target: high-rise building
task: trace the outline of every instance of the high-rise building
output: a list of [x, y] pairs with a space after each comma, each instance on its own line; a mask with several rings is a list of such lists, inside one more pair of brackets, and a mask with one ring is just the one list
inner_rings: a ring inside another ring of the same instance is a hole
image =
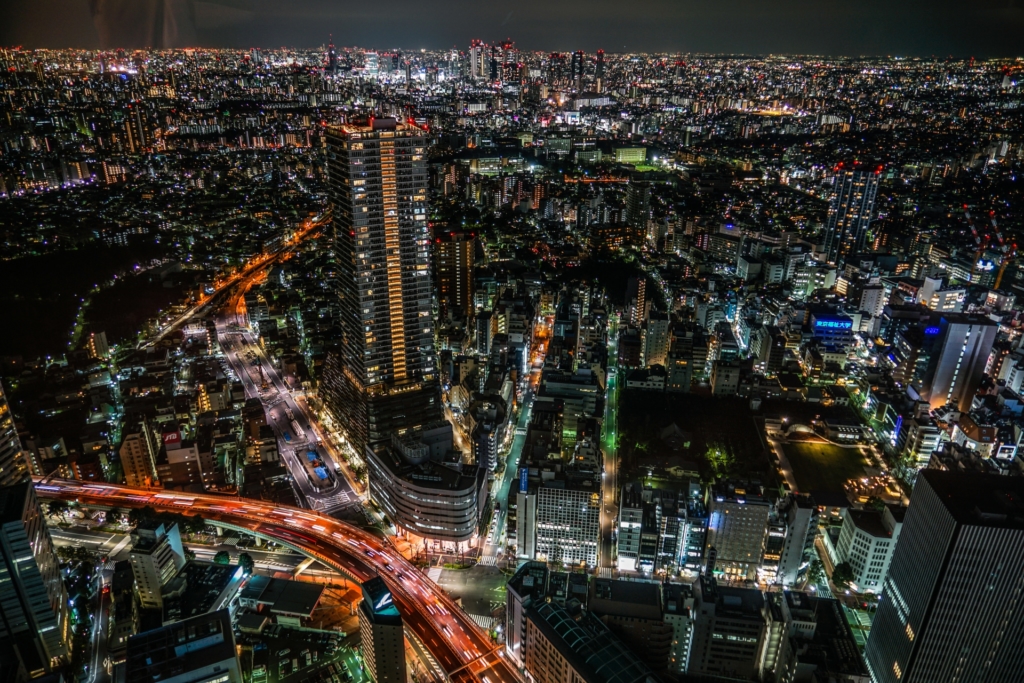
[[243, 683], [242, 672], [236, 649], [229, 610], [223, 609], [218, 611], [205, 613], [130, 637], [127, 646], [124, 680], [128, 683], [150, 683], [157, 680], [163, 683]]
[[596, 64], [595, 68], [596, 90], [599, 94], [603, 89], [603, 83], [605, 75], [605, 53], [603, 49], [598, 49], [596, 56]]
[[163, 604], [161, 589], [185, 566], [186, 560], [177, 524], [172, 522], [166, 527], [163, 522], [156, 520], [147, 520], [139, 523], [132, 534], [133, 545], [130, 556], [139, 602], [143, 608], [161, 608]]
[[809, 495], [791, 495], [779, 504], [779, 512], [784, 520], [786, 533], [777, 571], [777, 581], [784, 586], [791, 586], [797, 583], [800, 570], [813, 552], [813, 545], [818, 525], [817, 507]]
[[372, 118], [361, 125], [350, 124], [328, 130], [329, 192], [335, 231], [335, 252], [338, 262], [342, 336], [338, 349], [330, 354], [325, 364], [323, 392], [326, 406], [335, 422], [346, 429], [350, 440], [360, 453], [369, 445], [386, 441], [394, 431], [403, 431], [440, 419], [440, 397], [434, 344], [427, 208], [426, 137], [416, 126], [397, 123], [394, 118]]
[[366, 52], [364, 55], [364, 70], [366, 75], [371, 78], [377, 78], [380, 70], [379, 55], [375, 52]]
[[882, 167], [861, 162], [839, 163], [836, 169], [836, 191], [830, 205], [825, 235], [825, 251], [828, 263], [842, 267], [848, 257], [863, 249], [867, 231], [871, 221]]
[[360, 629], [360, 640], [363, 661], [367, 672], [375, 683], [406, 683], [406, 669], [403, 622], [402, 617], [394, 603], [391, 592], [381, 578], [375, 577], [362, 584], [363, 599], [359, 607]]
[[67, 660], [71, 633], [67, 596], [53, 544], [45, 525], [43, 513], [31, 482], [25, 481], [0, 488], [0, 680], [35, 678], [49, 673]]
[[582, 82], [585, 66], [585, 55], [581, 49], [572, 53], [571, 62], [571, 73], [573, 86], [578, 90], [582, 90]]
[[651, 310], [643, 330], [643, 364], [648, 367], [655, 365], [665, 366], [671, 341], [671, 334], [670, 327], [671, 321], [668, 313]]
[[26, 459], [10, 407], [5, 395], [2, 383], [0, 383], [0, 486], [7, 486], [27, 479], [29, 475], [28, 465]]
[[635, 181], [631, 180], [626, 190], [626, 222], [635, 229], [645, 235], [650, 214], [651, 187], [648, 181]]
[[[949, 313], [941, 316], [936, 324], [929, 324], [923, 331], [926, 346], [932, 347], [919, 390], [922, 399], [927, 400], [933, 410], [949, 404], [955, 405], [960, 411], [969, 411], [984, 375], [986, 366], [999, 326], [985, 315], [958, 313]], [[927, 343], [930, 337], [936, 341], [931, 344]]]
[[517, 540], [519, 557], [540, 559], [559, 564], [595, 567], [599, 560], [600, 526], [600, 479], [584, 472], [563, 472], [541, 475], [550, 477], [537, 482], [529, 480], [529, 473], [523, 475], [523, 467], [520, 473], [520, 489], [517, 495]]
[[487, 66], [486, 47], [478, 38], [471, 41], [469, 52], [469, 77], [473, 80], [480, 80], [487, 78]]
[[1024, 478], [926, 469], [919, 474], [885, 582], [884, 590], [865, 650], [865, 658], [875, 683], [915, 683], [927, 681], [1019, 681], [1024, 667], [1024, 604]]
[[756, 579], [767, 539], [768, 525], [771, 509], [769, 501], [762, 496], [760, 487], [744, 488], [720, 483], [712, 492], [709, 513], [707, 544], [711, 555], [711, 548], [715, 549], [713, 567], [709, 567], [708, 572], [723, 575], [726, 580], [739, 581]]
[[336, 49], [333, 42], [333, 38], [331, 35], [327, 50], [327, 72], [334, 76], [338, 70], [338, 59]]
[[438, 296], [442, 317], [449, 315], [468, 319], [473, 313], [473, 275], [476, 241], [476, 235], [471, 233], [446, 231], [437, 234], [435, 244], [435, 270], [437, 282]]
[[127, 484], [133, 487], [145, 487], [158, 486], [160, 482], [156, 470], [156, 449], [154, 445], [155, 436], [152, 432], [145, 418], [141, 418], [136, 424], [127, 424], [122, 432], [123, 439], [118, 451]]
[[862, 593], [880, 593], [903, 525], [905, 509], [888, 505], [883, 511], [851, 509], [845, 514], [836, 550], [839, 561], [848, 563], [853, 573], [852, 588]]
[[687, 673], [691, 675], [721, 676], [736, 680], [761, 680], [763, 653], [768, 632], [768, 611], [763, 592], [755, 589], [718, 586], [713, 578], [702, 576], [693, 584], [694, 619]]

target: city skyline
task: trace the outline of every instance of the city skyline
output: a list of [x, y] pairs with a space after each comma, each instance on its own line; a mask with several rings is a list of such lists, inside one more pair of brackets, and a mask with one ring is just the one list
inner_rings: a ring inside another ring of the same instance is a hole
[[[53, 48], [230, 47], [240, 48], [288, 45], [303, 48], [324, 44], [329, 32], [338, 44], [389, 49], [442, 49], [463, 44], [466, 35], [495, 41], [512, 36], [527, 50], [577, 49], [634, 52], [821, 55], [826, 56], [890, 55], [1012, 58], [1020, 54], [1019, 34], [1024, 30], [1024, 9], [1019, 2], [986, 0], [968, 4], [949, 1], [898, 5], [874, 2], [825, 6], [800, 0], [775, 3], [769, 8], [753, 0], [724, 2], [648, 0], [631, 6], [629, 13], [610, 0], [580, 4], [576, 2], [542, 3], [534, 0], [511, 7], [481, 7], [467, 3], [427, 3], [402, 0], [385, 10], [363, 3], [304, 0], [288, 4], [287, 12], [268, 2], [237, 0], [154, 0], [126, 5], [124, 0], [66, 2], [46, 0], [0, 9], [0, 44]], [[47, 11], [46, 3], [60, 4], [60, 11]]]
[[[50, 672], [89, 683], [162, 679], [168, 683], [436, 683], [666, 683], [703, 680], [897, 682], [1020, 670], [1024, 556], [1024, 311], [1024, 60], [997, 58], [808, 57], [626, 52], [643, 25], [643, 50], [693, 35], [753, 45], [743, 28], [758, 20], [762, 37], [820, 39], [836, 50], [868, 20], [878, 33], [960, 48], [914, 5], [731, 2], [488, 6], [357, 6], [318, 0], [93, 0], [97, 21], [72, 2], [50, 22], [57, 29], [74, 20], [101, 43], [218, 44], [246, 36], [243, 48], [0, 50], [0, 406], [0, 681], [47, 683]], [[1006, 30], [1016, 6], [980, 3], [968, 14]], [[268, 18], [267, 35], [309, 37], [313, 48], [254, 48]], [[455, 49], [375, 49], [347, 46], [437, 40], [451, 34]], [[372, 29], [382, 11], [392, 18], [384, 35]]]

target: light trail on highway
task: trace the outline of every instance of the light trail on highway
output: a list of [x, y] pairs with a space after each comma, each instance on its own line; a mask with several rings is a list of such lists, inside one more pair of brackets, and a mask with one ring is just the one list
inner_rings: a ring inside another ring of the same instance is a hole
[[226, 525], [291, 547], [360, 582], [379, 576], [385, 580], [407, 625], [443, 668], [449, 681], [473, 680], [483, 683], [519, 683], [517, 674], [504, 658], [503, 652], [447, 594], [381, 539], [349, 524], [310, 510], [242, 498], [139, 488], [108, 484], [94, 484], [54, 478], [36, 481], [37, 496], [47, 499], [73, 500], [84, 506], [131, 508], [150, 507], [157, 511], [200, 516], [211, 523]]

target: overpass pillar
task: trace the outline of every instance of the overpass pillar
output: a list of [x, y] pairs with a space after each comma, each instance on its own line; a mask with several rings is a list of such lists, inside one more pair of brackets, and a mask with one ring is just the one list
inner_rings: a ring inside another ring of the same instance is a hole
[[298, 577], [301, 573], [307, 569], [314, 563], [314, 559], [307, 557], [300, 562], [296, 567], [293, 572], [293, 577]]

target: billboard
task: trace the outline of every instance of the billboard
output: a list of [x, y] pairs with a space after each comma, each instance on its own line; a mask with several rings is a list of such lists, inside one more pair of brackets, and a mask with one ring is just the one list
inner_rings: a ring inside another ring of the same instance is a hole
[[520, 468], [519, 473], [519, 491], [525, 493], [528, 491], [528, 468]]

